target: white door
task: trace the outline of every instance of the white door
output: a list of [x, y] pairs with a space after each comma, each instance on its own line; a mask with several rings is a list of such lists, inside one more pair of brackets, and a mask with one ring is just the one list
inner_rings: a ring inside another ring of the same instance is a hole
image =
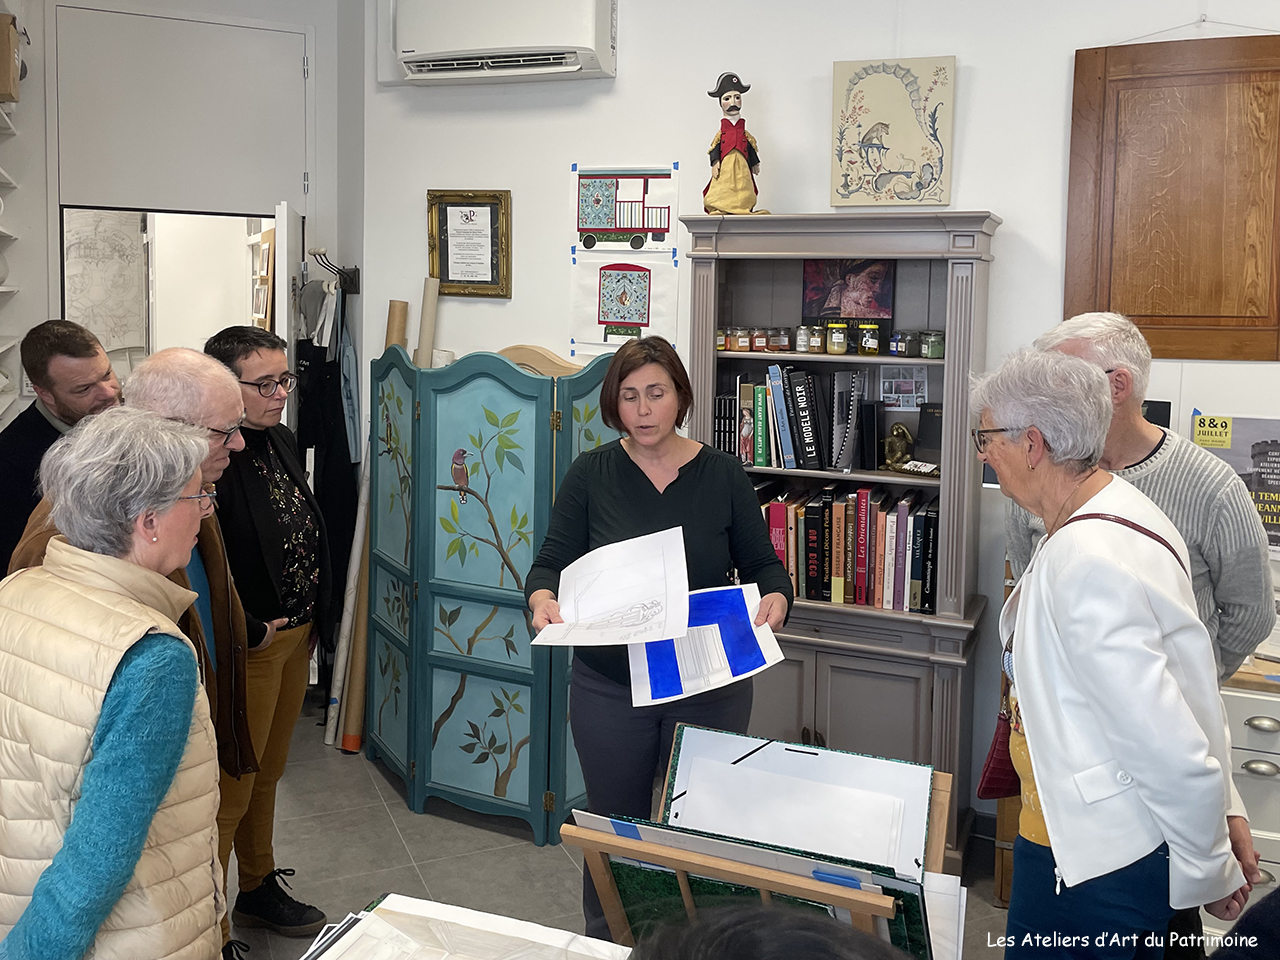
[[[275, 212], [275, 260], [273, 325], [275, 333], [286, 340], [290, 369], [295, 369], [295, 341], [298, 330], [299, 300], [302, 285], [306, 282], [305, 270], [304, 219], [286, 200], [277, 204]], [[291, 396], [285, 411], [286, 424], [296, 429], [296, 404]]]

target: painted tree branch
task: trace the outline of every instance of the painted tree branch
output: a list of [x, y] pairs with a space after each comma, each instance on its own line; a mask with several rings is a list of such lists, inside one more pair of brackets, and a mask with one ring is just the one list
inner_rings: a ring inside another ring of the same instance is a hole
[[472, 534], [466, 534], [478, 541], [491, 546], [498, 552], [501, 562], [511, 574], [518, 589], [523, 590], [523, 579], [512, 561], [508, 552], [501, 544], [503, 539], [487, 498], [468, 485], [457, 484], [447, 485], [440, 484], [435, 487], [439, 490], [459, 492], [475, 498], [485, 509], [488, 523], [493, 533], [494, 539], [483, 538]]

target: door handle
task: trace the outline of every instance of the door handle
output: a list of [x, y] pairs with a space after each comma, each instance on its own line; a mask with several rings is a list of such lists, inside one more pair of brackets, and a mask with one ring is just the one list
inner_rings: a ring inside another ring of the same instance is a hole
[[1246, 726], [1256, 731], [1268, 733], [1280, 733], [1280, 721], [1275, 718], [1267, 716], [1253, 716], [1244, 721]]
[[812, 745], [812, 740], [809, 728], [807, 727], [802, 727], [801, 736], [801, 742], [805, 745]]
[[1267, 870], [1259, 868], [1259, 872], [1262, 878], [1260, 882], [1262, 884], [1274, 884], [1277, 878]]
[[[825, 748], [826, 744], [825, 737], [819, 732], [815, 730], [814, 737], [815, 737], [814, 744], [815, 745], [821, 748]], [[1276, 771], [1280, 774], [1280, 769]]]
[[1280, 767], [1269, 761], [1258, 759], [1253, 759], [1243, 763], [1242, 767], [1245, 771], [1259, 776], [1274, 777], [1280, 774]]

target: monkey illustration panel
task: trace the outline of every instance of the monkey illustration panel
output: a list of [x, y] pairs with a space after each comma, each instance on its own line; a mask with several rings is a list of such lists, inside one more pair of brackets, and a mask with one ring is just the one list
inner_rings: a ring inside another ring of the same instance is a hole
[[956, 70], [955, 57], [836, 62], [833, 66], [833, 142], [831, 200], [833, 206], [862, 205], [944, 205], [949, 203]]

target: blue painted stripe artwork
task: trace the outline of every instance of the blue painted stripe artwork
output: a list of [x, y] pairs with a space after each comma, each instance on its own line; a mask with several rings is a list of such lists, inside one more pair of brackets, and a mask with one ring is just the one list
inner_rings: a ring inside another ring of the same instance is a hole
[[718, 625], [726, 658], [733, 676], [738, 677], [764, 666], [766, 661], [755, 634], [743, 592], [739, 589], [690, 593], [689, 627]]
[[645, 644], [645, 653], [648, 667], [651, 696], [656, 700], [679, 696], [684, 692], [673, 639], [659, 641], [651, 641]]

